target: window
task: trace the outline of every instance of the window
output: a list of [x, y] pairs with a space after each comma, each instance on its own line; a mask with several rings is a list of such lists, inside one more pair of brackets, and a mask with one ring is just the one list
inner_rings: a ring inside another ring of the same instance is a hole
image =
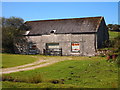
[[80, 46], [79, 42], [72, 42], [71, 45], [71, 51], [73, 52], [77, 52], [75, 53], [80, 52]]
[[29, 48], [35, 50], [36, 48], [36, 44], [34, 43], [30, 43], [29, 46]]
[[30, 31], [26, 31], [25, 35], [28, 35]]
[[57, 31], [55, 30], [51, 30], [50, 33], [55, 33]]
[[37, 48], [36, 43], [29, 43], [29, 54], [37, 54], [38, 52]]
[[59, 48], [59, 43], [48, 43], [46, 44], [48, 49], [57, 48]]

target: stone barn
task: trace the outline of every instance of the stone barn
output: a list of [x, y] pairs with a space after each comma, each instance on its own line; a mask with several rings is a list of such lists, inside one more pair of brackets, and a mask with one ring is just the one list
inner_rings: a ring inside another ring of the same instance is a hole
[[26, 38], [26, 42], [23, 42], [22, 45], [20, 45], [16, 44], [17, 49], [16, 50], [17, 53], [30, 54], [36, 54], [55, 55], [66, 55], [85, 56], [94, 56], [96, 53], [97, 49], [101, 48], [104, 46], [105, 40], [106, 42], [109, 38], [109, 36], [104, 17], [88, 17], [84, 18], [80, 18], [64, 19], [47, 20], [29, 21], [25, 22], [25, 23], [29, 28], [28, 32], [27, 30], [24, 36]]

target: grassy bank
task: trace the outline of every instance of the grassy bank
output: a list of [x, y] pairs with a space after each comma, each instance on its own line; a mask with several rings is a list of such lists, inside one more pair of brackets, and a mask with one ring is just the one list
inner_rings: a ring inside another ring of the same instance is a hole
[[2, 68], [5, 68], [17, 66], [26, 64], [31, 63], [37, 60], [37, 58], [33, 57], [30, 55], [22, 55], [8, 54], [2, 54]]
[[117, 34], [120, 34], [120, 32], [110, 31], [109, 32], [109, 36], [110, 40], [115, 38], [119, 35]]
[[[46, 67], [40, 68], [34, 70], [19, 72], [8, 74], [2, 75], [8, 80], [4, 81], [3, 82], [3, 87], [10, 87], [14, 86], [16, 88], [26, 88], [24, 87], [31, 88], [29, 87], [48, 88], [69, 88], [71, 87], [76, 88], [117, 88], [118, 86], [118, 71], [117, 67], [114, 63], [110, 63], [106, 62], [105, 57], [72, 57], [70, 56], [71, 60], [68, 60], [57, 63]], [[11, 81], [8, 79], [11, 78]], [[57, 55], [56, 58], [57, 60]], [[58, 58], [60, 58], [59, 56]]]

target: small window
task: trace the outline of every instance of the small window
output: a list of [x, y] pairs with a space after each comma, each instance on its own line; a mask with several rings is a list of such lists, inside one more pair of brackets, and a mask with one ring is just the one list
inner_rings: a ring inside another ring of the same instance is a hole
[[72, 42], [71, 45], [71, 50], [72, 52], [76, 52], [76, 53], [80, 52], [80, 43], [78, 42]]
[[31, 32], [29, 31], [27, 31], [26, 30], [25, 35], [27, 35]]
[[47, 49], [59, 48], [59, 43], [46, 43]]
[[51, 33], [55, 33], [57, 31], [55, 30], [51, 30], [50, 34]]
[[37, 48], [35, 43], [30, 43], [29, 45], [29, 49], [35, 50]]

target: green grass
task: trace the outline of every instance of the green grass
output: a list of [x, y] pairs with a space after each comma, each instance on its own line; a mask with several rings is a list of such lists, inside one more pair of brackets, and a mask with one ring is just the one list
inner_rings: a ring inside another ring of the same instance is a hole
[[30, 55], [21, 55], [7, 54], [2, 54], [2, 68], [5, 68], [17, 66], [26, 64], [31, 63], [37, 60], [37, 58], [33, 57]]
[[[26, 88], [32, 87], [36, 87], [43, 88], [41, 87], [48, 88], [68, 88], [72, 87], [77, 88], [116, 88], [118, 87], [117, 82], [118, 84], [118, 71], [117, 66], [113, 63], [106, 62], [105, 57], [80, 57], [68, 56], [68, 58], [72, 58], [72, 60], [64, 61], [51, 65], [46, 67], [40, 68], [34, 70], [18, 72], [9, 74], [5, 74], [4, 76], [8, 76], [18, 80], [24, 80], [29, 77], [30, 78], [34, 77], [38, 78], [40, 78], [36, 76], [40, 75], [42, 78], [41, 83], [36, 83], [38, 84], [33, 83], [17, 82], [3, 81], [3, 87], [10, 87], [14, 86], [15, 87], [21, 88], [28, 87]], [[52, 81], [56, 81], [55, 80], [62, 82], [57, 84], [52, 83]], [[59, 56], [58, 58], [60, 58]], [[56, 58], [57, 60], [57, 57]]]
[[112, 39], [116, 38], [118, 35], [119, 33], [120, 35], [120, 32], [110, 31], [109, 32], [109, 38]]
[[37, 90], [34, 88], [79, 88], [79, 87], [71, 84], [67, 84], [67, 87], [66, 84], [59, 84], [45, 83], [32, 84], [30, 83], [31, 84], [26, 83], [16, 82], [11, 82], [5, 81], [1, 84], [4, 84], [2, 85], [3, 87], [2, 86], [3, 90], [4, 90], [4, 88], [31, 88], [33, 90]]

